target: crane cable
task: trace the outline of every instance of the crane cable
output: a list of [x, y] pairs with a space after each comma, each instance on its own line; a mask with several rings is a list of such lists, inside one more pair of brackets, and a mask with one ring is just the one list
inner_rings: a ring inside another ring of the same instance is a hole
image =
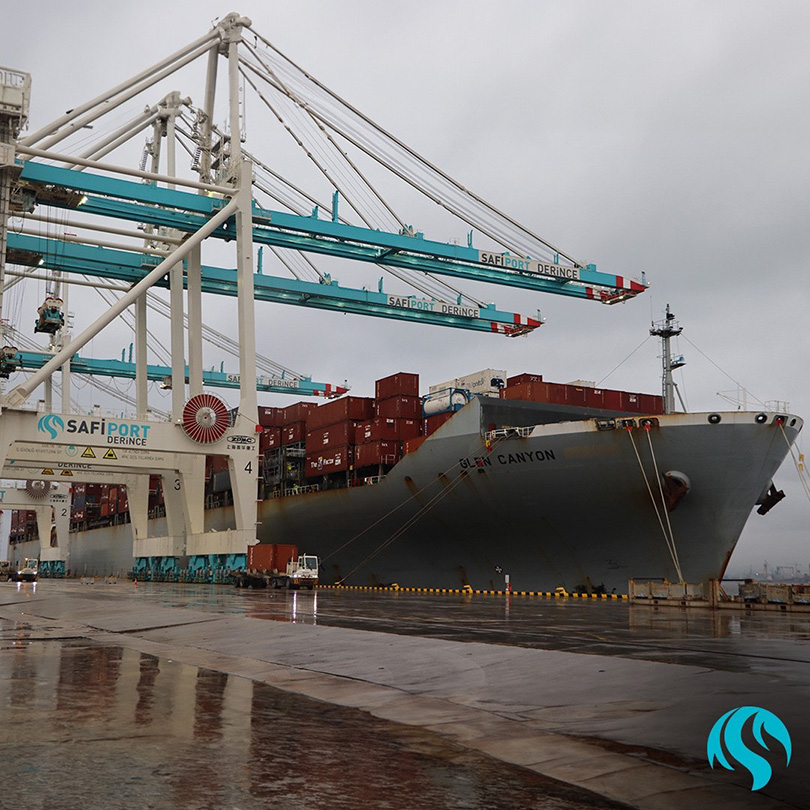
[[[365, 196], [370, 192], [372, 199], [377, 201], [384, 209], [398, 224], [402, 228], [406, 227], [405, 223], [378, 191], [360, 169], [339, 146], [326, 127], [313, 116], [306, 101], [295, 92], [284, 82], [249, 44], [245, 43], [246, 47], [251, 54], [267, 72], [271, 78], [275, 80], [283, 93], [314, 125], [341, 156], [351, 169], [356, 182], [357, 177], [362, 183], [356, 187], [359, 194]], [[250, 81], [252, 87], [259, 92], [255, 85]]]
[[262, 41], [264, 45], [272, 50], [318, 88], [336, 101], [345, 109], [349, 110], [390, 141], [396, 144], [415, 160], [427, 167], [458, 191], [472, 199], [495, 215], [521, 231], [527, 236], [543, 245], [548, 249], [565, 257], [578, 266], [583, 265], [533, 232], [470, 191], [381, 127], [320, 82], [294, 62], [254, 29], [249, 26], [249, 30]]

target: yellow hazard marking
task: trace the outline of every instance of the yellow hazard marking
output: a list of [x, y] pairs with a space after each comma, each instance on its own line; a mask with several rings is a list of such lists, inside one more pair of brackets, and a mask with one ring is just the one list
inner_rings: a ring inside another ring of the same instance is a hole
[[41, 474], [44, 475], [54, 475], [54, 470], [49, 468], [44, 468], [46, 469], [43, 469]]
[[96, 455], [91, 447], [86, 447], [84, 451], [82, 452], [81, 457], [84, 458], [96, 458]]
[[473, 589], [467, 584], [460, 589], [404, 587], [394, 583], [389, 586], [352, 586], [338, 583], [333, 585], [320, 585], [314, 586], [320, 589], [338, 588], [348, 590], [383, 591], [394, 591], [398, 590], [415, 593], [435, 593], [468, 594], [472, 593], [486, 595], [541, 597], [552, 599], [580, 598], [628, 600], [628, 594], [601, 594], [569, 593], [560, 588], [553, 592], [516, 591]]
[[112, 448], [109, 448], [105, 453], [103, 457], [105, 459], [109, 459], [116, 460], [117, 456], [115, 452]]
[[61, 476], [66, 477], [73, 477], [73, 474], [71, 470], [66, 469], [62, 471]]

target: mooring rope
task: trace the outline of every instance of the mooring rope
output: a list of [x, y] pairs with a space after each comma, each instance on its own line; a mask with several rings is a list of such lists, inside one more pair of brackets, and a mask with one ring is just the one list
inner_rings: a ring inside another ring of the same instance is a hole
[[466, 471], [462, 470], [445, 488], [425, 504], [398, 529], [396, 530], [385, 540], [369, 555], [344, 576], [340, 580], [341, 584], [354, 573], [398, 539], [413, 525], [440, 501], [445, 497], [463, 480], [466, 475]]
[[[434, 481], [430, 481], [399, 504], [391, 509], [361, 531], [356, 534], [329, 554], [321, 558], [322, 561], [326, 561], [345, 548], [400, 509], [404, 507], [428, 488], [433, 485]], [[445, 477], [454, 471], [454, 469], [460, 465], [460, 461], [454, 464], [445, 471], [439, 474], [439, 477]], [[487, 443], [483, 443], [481, 449], [489, 450]]]
[[806, 479], [806, 471], [803, 475], [803, 466], [799, 459], [796, 458], [794, 447], [789, 440], [784, 429], [784, 425], [782, 421], [778, 422], [782, 434], [788, 447], [792, 459], [801, 483], [807, 497], [810, 501], [810, 485]]
[[680, 581], [682, 582], [683, 578], [677, 556], [673, 548], [660, 514], [658, 506], [637, 448], [632, 433], [632, 426], [626, 426], [626, 430], [631, 442], [635, 454], [657, 518], [668, 549]]
[[655, 455], [651, 438], [651, 430], [648, 422], [644, 427], [646, 433], [653, 462], [654, 469], [658, 483], [662, 506], [662, 510], [666, 519], [667, 527], [669, 534], [670, 545], [673, 559], [680, 582], [684, 581], [678, 555], [673, 532], [669, 515], [669, 511], [666, 507], [663, 489], [662, 479]]

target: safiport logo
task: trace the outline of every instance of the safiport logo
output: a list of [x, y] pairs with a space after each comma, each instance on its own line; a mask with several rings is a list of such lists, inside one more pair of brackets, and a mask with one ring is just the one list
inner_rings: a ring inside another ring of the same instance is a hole
[[[51, 440], [56, 440], [60, 434], [75, 434], [81, 440], [86, 435], [90, 441], [94, 439], [107, 444], [147, 447], [149, 440], [149, 433], [153, 426], [148, 423], [136, 423], [114, 420], [106, 417], [96, 418], [69, 418], [65, 420], [57, 414], [46, 414], [40, 418], [37, 424], [39, 432], [49, 434]], [[69, 445], [67, 455], [75, 455], [75, 445]]]
[[[745, 706], [730, 710], [720, 717], [710, 731], [707, 744], [707, 754], [709, 763], [713, 769], [715, 761], [728, 770], [735, 770], [735, 766], [729, 763], [728, 758], [734, 759], [739, 766], [749, 771], [753, 781], [751, 790], [756, 791], [766, 786], [772, 777], [772, 767], [764, 757], [750, 749], [743, 739], [743, 734], [746, 730], [766, 752], [771, 750], [763, 737], [763, 731], [782, 746], [786, 755], [786, 767], [790, 762], [792, 749], [790, 736], [784, 723], [770, 711], [755, 706]], [[750, 719], [750, 729], [745, 729]]]
[[51, 413], [43, 416], [39, 419], [37, 427], [39, 432], [49, 433], [51, 439], [55, 439], [59, 433], [63, 431], [65, 426], [63, 420], [59, 415]]

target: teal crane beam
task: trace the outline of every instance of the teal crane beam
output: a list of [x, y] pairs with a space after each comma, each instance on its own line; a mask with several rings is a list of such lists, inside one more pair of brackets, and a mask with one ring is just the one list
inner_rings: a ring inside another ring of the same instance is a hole
[[[492, 303], [481, 307], [461, 305], [436, 299], [389, 294], [381, 291], [341, 287], [335, 279], [323, 284], [256, 273], [254, 277], [254, 296], [256, 300], [290, 304], [321, 309], [504, 334], [511, 336], [523, 334], [540, 326], [543, 321], [516, 313], [500, 311]], [[9, 261], [61, 271], [123, 281], [130, 284], [136, 283], [160, 261], [159, 257], [136, 252], [10, 233], [8, 239]], [[202, 292], [231, 296], [237, 295], [237, 272], [232, 269], [202, 266]], [[168, 287], [168, 279], [162, 279], [155, 286]]]
[[[257, 378], [257, 391], [263, 392], [291, 394], [305, 396], [338, 396], [347, 392], [348, 388], [328, 383], [315, 382], [310, 378], [278, 378], [262, 375]], [[70, 368], [73, 373], [131, 379], [136, 379], [136, 363], [122, 360], [87, 358], [76, 354], [70, 361]], [[203, 371], [203, 381], [205, 385], [212, 387], [238, 389], [240, 385], [240, 375], [220, 371]], [[45, 352], [19, 351], [20, 365], [23, 369], [39, 369], [54, 355]], [[148, 380], [163, 382], [171, 381], [172, 367], [148, 364], [147, 369]]]
[[[333, 210], [331, 219], [321, 219], [316, 208], [310, 217], [265, 209], [253, 204], [253, 240], [258, 243], [301, 250], [490, 283], [611, 303], [633, 297], [646, 289], [646, 285], [621, 275], [599, 272], [593, 264], [582, 267], [542, 261], [509, 254], [480, 251], [472, 247], [427, 240], [419, 233], [390, 233], [341, 223]], [[196, 194], [85, 172], [77, 172], [28, 160], [23, 166], [21, 179], [35, 191], [40, 202], [65, 207], [79, 208], [84, 212], [174, 228], [191, 233], [227, 202], [220, 197]], [[235, 238], [235, 224], [230, 220], [213, 233], [213, 237], [228, 240]]]

